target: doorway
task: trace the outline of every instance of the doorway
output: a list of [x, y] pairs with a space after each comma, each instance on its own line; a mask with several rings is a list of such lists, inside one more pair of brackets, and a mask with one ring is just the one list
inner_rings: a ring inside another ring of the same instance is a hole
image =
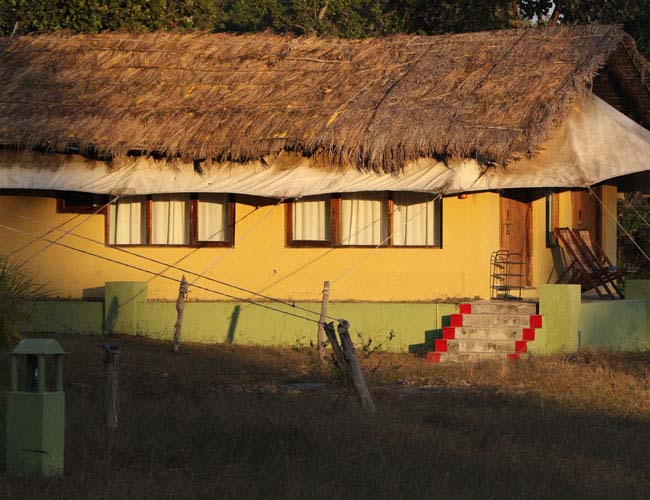
[[532, 204], [529, 200], [527, 194], [518, 190], [517, 190], [500, 195], [500, 248], [521, 255], [523, 262], [522, 271], [524, 275], [521, 283], [525, 286], [530, 286], [532, 282], [531, 270], [532, 266]]

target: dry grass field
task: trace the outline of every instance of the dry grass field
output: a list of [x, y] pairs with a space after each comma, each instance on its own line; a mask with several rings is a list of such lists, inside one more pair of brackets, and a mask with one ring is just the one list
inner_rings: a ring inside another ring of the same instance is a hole
[[[335, 374], [321, 373], [313, 351], [222, 345], [184, 345], [179, 355], [170, 353], [170, 344], [129, 337], [116, 337], [121, 349], [120, 426], [111, 442], [105, 434], [103, 424], [101, 351], [96, 347], [102, 337], [56, 336], [70, 354], [66, 360], [67, 439], [64, 477], [34, 480], [0, 475], [0, 498], [15, 499], [330, 499], [650, 499], [650, 355], [588, 352], [573, 356], [530, 359], [524, 362], [450, 366], [427, 364], [412, 355], [369, 354], [362, 359], [379, 410], [373, 417], [362, 413], [351, 390], [341, 386]], [[4, 463], [4, 415], [7, 363], [4, 357], [0, 366], [2, 426], [0, 456]], [[318, 382], [325, 386], [300, 386], [297, 382]]]

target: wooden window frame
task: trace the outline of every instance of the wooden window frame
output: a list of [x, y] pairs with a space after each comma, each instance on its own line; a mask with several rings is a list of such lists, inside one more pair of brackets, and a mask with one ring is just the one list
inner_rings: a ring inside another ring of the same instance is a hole
[[[93, 193], [87, 193], [72, 191], [64, 191], [58, 193], [56, 197], [56, 209], [57, 213], [86, 214], [104, 214], [106, 211], [106, 207], [99, 211], [97, 210], [108, 203], [110, 198], [106, 195], [97, 195]], [[71, 193], [80, 193], [100, 197], [100, 201], [98, 204], [67, 206], [65, 200]]]
[[394, 209], [393, 192], [388, 190], [386, 198], [387, 224], [388, 239], [382, 245], [345, 245], [341, 243], [341, 211], [342, 197], [341, 193], [330, 194], [330, 240], [297, 240], [293, 239], [293, 205], [295, 200], [288, 200], [285, 204], [285, 246], [289, 248], [313, 248], [318, 247], [322, 248], [326, 247], [335, 248], [382, 248], [405, 249], [441, 249], [443, 245], [442, 237], [443, 209], [442, 197], [439, 201], [440, 235], [440, 245], [397, 245], [393, 244], [393, 213]]
[[105, 219], [105, 245], [109, 247], [136, 247], [159, 248], [174, 248], [183, 247], [187, 248], [212, 247], [234, 247], [235, 237], [235, 214], [236, 204], [235, 195], [231, 194], [227, 194], [228, 216], [228, 238], [224, 241], [202, 241], [198, 240], [198, 213], [199, 193], [190, 193], [189, 205], [190, 239], [189, 244], [152, 244], [152, 221], [153, 195], [146, 195], [144, 206], [145, 212], [145, 236], [146, 242], [142, 244], [110, 244], [110, 206], [104, 211]]

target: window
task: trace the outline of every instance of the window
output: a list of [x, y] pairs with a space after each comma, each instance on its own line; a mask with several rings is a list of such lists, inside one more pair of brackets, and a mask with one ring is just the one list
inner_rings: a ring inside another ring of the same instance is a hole
[[[200, 194], [198, 198], [198, 242], [227, 242], [231, 241], [230, 235], [232, 226], [229, 215], [234, 215], [234, 210], [229, 210], [228, 195], [220, 194]], [[232, 222], [234, 225], [234, 218]]]
[[442, 201], [429, 193], [385, 192], [362, 192], [337, 195], [300, 198], [286, 205], [287, 245], [295, 247], [308, 246], [372, 246], [441, 247]]
[[292, 211], [291, 216], [291, 221], [292, 239], [296, 241], [318, 243], [326, 243], [331, 241], [331, 203], [329, 195], [298, 200], [290, 205]]
[[344, 246], [354, 246], [377, 245], [386, 243], [388, 235], [388, 210], [386, 193], [356, 193], [341, 195], [341, 233], [340, 244]]
[[189, 195], [183, 194], [163, 194], [151, 196], [151, 244], [158, 245], [188, 245], [190, 241], [190, 216]]
[[123, 197], [112, 203], [109, 208], [109, 244], [114, 245], [143, 245], [147, 243], [146, 232], [146, 201], [145, 197], [137, 197]]
[[232, 246], [234, 239], [234, 203], [227, 194], [202, 194], [198, 195], [180, 194], [157, 194], [155, 195], [122, 197], [110, 205], [107, 220], [107, 241], [109, 245], [150, 245], [173, 246]]
[[62, 213], [92, 213], [96, 211], [109, 201], [109, 197], [105, 195], [99, 195], [91, 193], [70, 191], [60, 193], [57, 199], [57, 212]]
[[393, 197], [393, 231], [392, 242], [393, 246], [441, 246], [441, 201], [428, 194], [420, 193], [414, 193], [394, 192]]

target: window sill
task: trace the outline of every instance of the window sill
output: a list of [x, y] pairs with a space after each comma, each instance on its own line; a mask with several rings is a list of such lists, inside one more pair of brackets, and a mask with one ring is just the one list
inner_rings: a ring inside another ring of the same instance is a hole
[[195, 244], [115, 244], [107, 243], [106, 246], [119, 248], [123, 247], [134, 248], [213, 248], [217, 247], [226, 248], [230, 248], [234, 247], [234, 244], [230, 242], [202, 242]]
[[442, 249], [442, 245], [390, 245], [386, 244], [380, 245], [342, 245], [340, 244], [336, 245], [326, 242], [291, 242], [284, 247], [289, 248], [326, 248], [349, 249], [356, 249], [354, 248], [367, 249], [377, 248], [386, 249]]

